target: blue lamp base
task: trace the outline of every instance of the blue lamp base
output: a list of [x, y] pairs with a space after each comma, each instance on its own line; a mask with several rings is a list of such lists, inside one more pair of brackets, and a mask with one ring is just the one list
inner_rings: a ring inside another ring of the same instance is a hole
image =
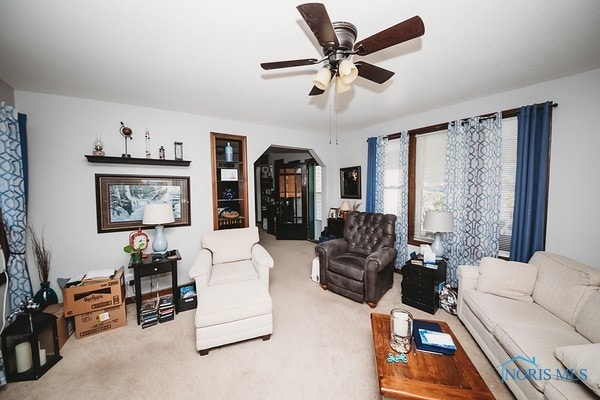
[[156, 233], [152, 246], [153, 250], [154, 253], [158, 253], [162, 254], [166, 253], [168, 247], [168, 243], [166, 238], [163, 233], [164, 227], [163, 225], [158, 225], [155, 227]]

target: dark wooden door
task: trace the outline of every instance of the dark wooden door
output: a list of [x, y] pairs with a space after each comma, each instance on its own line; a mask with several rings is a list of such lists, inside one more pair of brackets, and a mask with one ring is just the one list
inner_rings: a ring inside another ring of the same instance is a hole
[[307, 173], [306, 164], [302, 162], [283, 163], [282, 159], [274, 162], [274, 169], [276, 216], [276, 238], [279, 240], [304, 240], [308, 239], [308, 228]]

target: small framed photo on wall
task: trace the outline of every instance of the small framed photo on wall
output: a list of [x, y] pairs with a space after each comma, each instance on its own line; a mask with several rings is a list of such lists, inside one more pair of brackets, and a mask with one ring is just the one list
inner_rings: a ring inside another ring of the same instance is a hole
[[361, 199], [361, 166], [353, 166], [355, 167], [340, 168], [340, 186], [341, 198], [346, 198]]

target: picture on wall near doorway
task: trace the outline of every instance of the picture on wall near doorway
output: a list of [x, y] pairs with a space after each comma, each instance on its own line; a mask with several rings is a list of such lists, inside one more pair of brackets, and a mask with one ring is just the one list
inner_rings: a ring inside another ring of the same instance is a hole
[[337, 218], [338, 216], [338, 208], [331, 208], [329, 209], [328, 218]]
[[172, 204], [175, 220], [170, 226], [181, 226], [190, 225], [190, 177], [150, 176], [124, 175], [112, 175], [96, 174], [97, 232], [102, 233], [136, 229], [142, 225], [144, 206], [151, 202], [165, 202]]
[[341, 198], [348, 198], [361, 199], [361, 166], [353, 166], [355, 167], [340, 168], [340, 184]]

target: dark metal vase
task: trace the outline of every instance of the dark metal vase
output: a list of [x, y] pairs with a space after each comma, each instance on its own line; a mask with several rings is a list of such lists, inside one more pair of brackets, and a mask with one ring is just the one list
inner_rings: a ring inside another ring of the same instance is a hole
[[58, 304], [58, 298], [56, 293], [50, 286], [50, 282], [43, 282], [39, 285], [41, 285], [41, 289], [36, 293], [34, 297], [34, 301], [40, 305], [40, 309], [44, 309], [47, 306], [51, 304]]

